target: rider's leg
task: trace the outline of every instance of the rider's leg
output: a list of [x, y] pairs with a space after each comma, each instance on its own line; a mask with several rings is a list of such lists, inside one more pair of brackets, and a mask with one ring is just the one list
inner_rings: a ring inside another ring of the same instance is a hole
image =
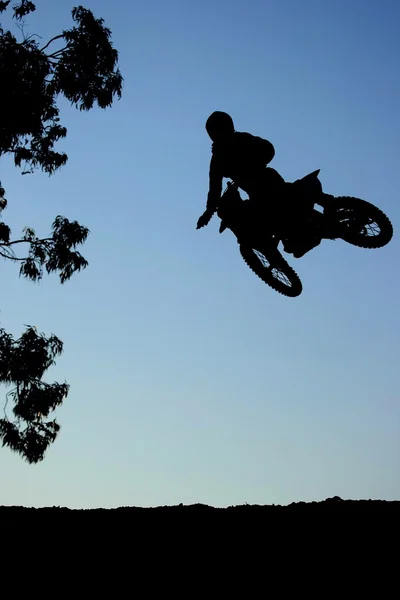
[[[308, 198], [297, 183], [286, 182], [276, 170], [271, 168], [266, 168], [254, 182], [255, 183], [251, 197], [257, 207], [255, 212], [259, 218], [272, 224], [272, 230], [279, 238], [289, 240], [284, 246], [286, 252], [293, 252], [294, 257], [299, 258], [312, 249], [320, 244], [321, 239], [316, 236], [314, 226], [307, 231], [308, 218], [306, 214], [312, 212], [314, 205], [313, 193]], [[316, 189], [315, 194], [320, 193], [320, 189]]]
[[306, 254], [308, 252], [316, 247], [320, 244], [322, 240], [318, 238], [314, 238], [316, 239], [311, 239], [307, 240], [300, 244], [298, 244], [293, 252], [293, 256], [296, 258], [300, 258]]
[[267, 234], [270, 230], [271, 236], [275, 235], [274, 241], [278, 246], [279, 240], [283, 238], [283, 233], [286, 228], [288, 209], [287, 201], [288, 189], [293, 184], [287, 184], [281, 175], [274, 169], [267, 167], [256, 173], [252, 172], [238, 178], [236, 182], [249, 196], [249, 214], [251, 217], [252, 227], [262, 224], [262, 228]]
[[272, 222], [281, 221], [285, 212], [285, 200], [287, 196], [287, 184], [281, 175], [273, 168], [267, 167], [261, 171], [253, 178], [249, 195], [252, 199], [259, 207], [260, 212]]

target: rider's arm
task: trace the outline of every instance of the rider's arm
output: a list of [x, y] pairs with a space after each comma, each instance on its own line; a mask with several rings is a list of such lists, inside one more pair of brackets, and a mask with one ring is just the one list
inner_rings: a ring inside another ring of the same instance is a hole
[[265, 161], [265, 164], [269, 164], [275, 156], [275, 149], [273, 145], [270, 141], [265, 139], [258, 136], [252, 136], [256, 143], [258, 147], [259, 155], [262, 156]]
[[217, 155], [213, 155], [210, 162], [209, 179], [209, 189], [207, 201], [207, 210], [214, 212], [216, 211], [221, 196], [222, 190], [223, 175], [221, 174], [221, 170], [219, 166], [219, 162], [216, 156]]
[[197, 230], [207, 225], [210, 221], [215, 211], [217, 210], [222, 190], [222, 185], [223, 177], [219, 165], [219, 161], [213, 153], [210, 163], [209, 178], [210, 179], [206, 210], [200, 217], [197, 223]]
[[272, 161], [275, 155], [275, 149], [273, 145], [270, 141], [260, 137], [258, 137], [258, 139], [263, 146], [263, 153], [264, 151], [267, 159], [267, 164]]

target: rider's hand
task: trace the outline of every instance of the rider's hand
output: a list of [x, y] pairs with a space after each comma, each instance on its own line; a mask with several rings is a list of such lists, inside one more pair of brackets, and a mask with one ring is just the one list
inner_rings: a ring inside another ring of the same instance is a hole
[[211, 219], [213, 215], [214, 211], [206, 210], [200, 217], [198, 220], [196, 229], [199, 229], [205, 226], [207, 226]]

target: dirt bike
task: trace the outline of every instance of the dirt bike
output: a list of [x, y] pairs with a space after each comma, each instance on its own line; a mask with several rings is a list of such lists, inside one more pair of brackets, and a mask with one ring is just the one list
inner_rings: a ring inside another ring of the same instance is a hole
[[[220, 233], [229, 228], [237, 237], [242, 258], [252, 271], [263, 281], [278, 292], [289, 297], [298, 297], [302, 292], [303, 287], [300, 278], [278, 250], [278, 245], [282, 241], [284, 251], [298, 257], [302, 256], [301, 249], [305, 239], [311, 241], [309, 249], [315, 247], [324, 239], [332, 240], [341, 239], [352, 245], [370, 249], [381, 248], [389, 243], [393, 235], [393, 227], [391, 221], [379, 208], [364, 200], [352, 197], [336, 197], [324, 193], [318, 177], [320, 169], [290, 184], [292, 201], [291, 210], [294, 214], [291, 220], [296, 225], [285, 231], [278, 232], [268, 231], [267, 219], [255, 218], [254, 205], [250, 199], [242, 200], [237, 185], [230, 181], [221, 198], [216, 214], [221, 218]], [[298, 199], [293, 205], [293, 199], [296, 195]], [[317, 204], [323, 211], [316, 209]]]

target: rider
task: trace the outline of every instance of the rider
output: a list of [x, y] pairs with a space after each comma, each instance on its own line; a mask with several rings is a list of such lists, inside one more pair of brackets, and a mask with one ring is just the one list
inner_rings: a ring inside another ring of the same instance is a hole
[[[275, 169], [266, 166], [273, 158], [275, 154], [274, 146], [268, 140], [243, 132], [236, 132], [231, 116], [225, 112], [215, 111], [208, 118], [206, 124], [206, 130], [213, 143], [209, 174], [209, 189], [206, 210], [197, 221], [197, 230], [207, 225], [216, 211], [221, 197], [223, 177], [231, 179], [248, 194], [250, 199], [260, 208], [268, 208], [268, 216], [277, 218], [280, 222], [284, 218], [285, 204], [282, 200], [284, 195], [288, 196], [288, 184]], [[307, 243], [307, 247], [300, 249], [295, 255], [302, 256], [309, 248]], [[274, 200], [267, 205], [268, 196]]]
[[233, 120], [226, 112], [216, 111], [211, 114], [206, 123], [207, 132], [213, 142], [209, 173], [210, 182], [206, 210], [197, 222], [197, 229], [207, 225], [217, 209], [221, 195], [223, 177], [230, 178], [255, 201], [265, 202], [267, 193], [276, 193], [283, 189], [284, 180], [275, 169], [265, 167], [272, 160], [275, 154], [275, 149], [271, 142], [260, 137], [254, 136], [248, 133], [235, 131]]

